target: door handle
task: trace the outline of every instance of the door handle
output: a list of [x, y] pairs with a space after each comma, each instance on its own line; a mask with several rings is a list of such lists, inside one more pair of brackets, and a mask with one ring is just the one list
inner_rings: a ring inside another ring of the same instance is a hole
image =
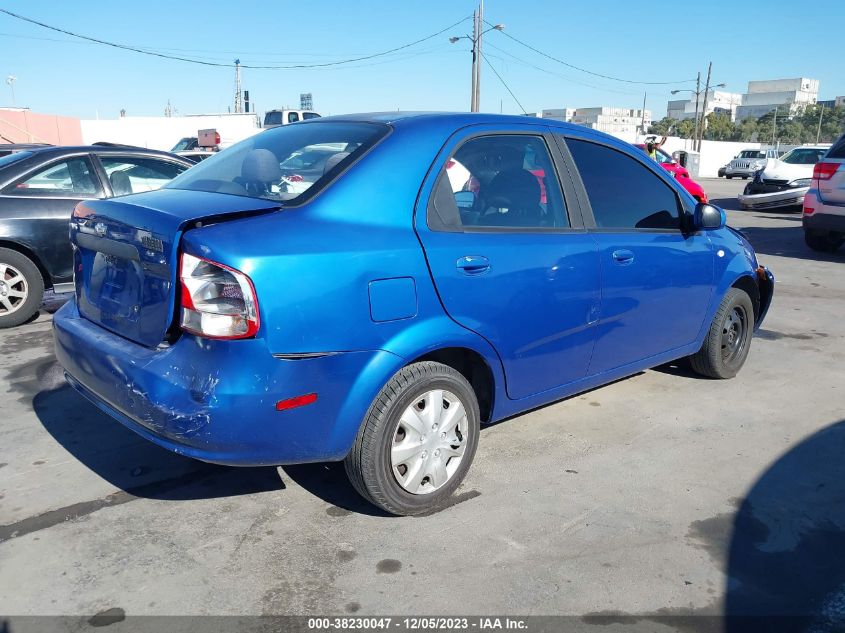
[[458, 259], [456, 263], [456, 266], [459, 270], [468, 275], [478, 275], [486, 272], [490, 269], [490, 264], [488, 258], [481, 256], [465, 256]]
[[631, 264], [634, 260], [634, 254], [632, 251], [625, 249], [621, 249], [613, 251], [612, 255], [614, 262], [620, 265], [626, 265]]

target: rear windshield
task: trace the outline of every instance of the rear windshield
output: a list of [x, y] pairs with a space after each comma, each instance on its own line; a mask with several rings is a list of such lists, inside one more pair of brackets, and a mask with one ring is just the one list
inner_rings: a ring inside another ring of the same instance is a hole
[[354, 122], [328, 122], [323, 121], [301, 125], [283, 126], [262, 132], [222, 151], [192, 168], [170, 182], [165, 188], [217, 192], [281, 202], [294, 202], [314, 194], [335, 176], [386, 135], [390, 128], [381, 124]]
[[825, 149], [814, 149], [796, 148], [789, 152], [780, 159], [783, 163], [792, 164], [814, 165], [822, 159], [826, 151]]
[[830, 149], [826, 158], [845, 159], [845, 133]]
[[10, 164], [29, 157], [32, 156], [32, 152], [25, 151], [21, 151], [8, 154], [0, 157], [0, 168]]

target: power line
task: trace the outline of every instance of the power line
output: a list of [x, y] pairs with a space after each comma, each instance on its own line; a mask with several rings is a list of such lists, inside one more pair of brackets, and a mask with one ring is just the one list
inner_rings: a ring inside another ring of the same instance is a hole
[[[56, 32], [103, 45], [166, 59], [209, 66], [232, 68], [235, 64], [208, 61], [168, 54], [133, 46], [116, 43], [80, 34], [41, 22], [15, 13], [6, 9], [0, 8], [0, 12], [15, 18], [41, 27]], [[277, 70], [328, 67], [367, 60], [397, 52], [434, 38], [459, 25], [471, 18], [467, 16], [437, 32], [409, 43], [381, 52], [338, 61], [306, 64], [278, 65], [250, 65], [242, 64], [240, 68], [259, 69], [273, 69]]]
[[[625, 83], [645, 85], [670, 85], [694, 81], [694, 79], [688, 79], [673, 81], [657, 82], [630, 80], [594, 72], [567, 62], [542, 51], [524, 42], [505, 31], [499, 31], [505, 36], [513, 40], [523, 46], [551, 60], [573, 69], [595, 76]], [[494, 26], [493, 24], [484, 20], [490, 26]]]
[[[510, 58], [526, 67], [532, 68], [543, 73], [561, 78], [569, 82], [597, 90], [614, 93], [628, 95], [640, 95], [641, 91], [625, 90], [617, 89], [594, 85], [542, 67], [514, 55], [508, 51], [491, 43], [487, 42], [487, 45], [496, 50], [501, 52]], [[504, 61], [508, 61], [503, 57], [491, 55], [489, 57], [497, 57]]]
[[522, 110], [523, 114], [527, 114], [527, 112], [520, 102], [516, 96], [492, 64], [483, 53], [480, 53], [481, 57], [488, 65], [511, 96], [517, 104]]

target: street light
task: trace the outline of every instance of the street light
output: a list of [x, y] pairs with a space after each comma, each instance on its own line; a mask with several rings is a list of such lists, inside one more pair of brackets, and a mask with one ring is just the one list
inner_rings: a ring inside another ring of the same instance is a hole
[[15, 97], [14, 87], [14, 83], [17, 81], [17, 77], [13, 75], [9, 75], [5, 80], [6, 84], [10, 86], [11, 91], [12, 95], [12, 107], [16, 106]]
[[[695, 123], [694, 138], [697, 142], [699, 138], [699, 96], [704, 92], [704, 101], [701, 113], [701, 135], [703, 136], [703, 129], [706, 124], [706, 111], [708, 94], [710, 89], [717, 88], [723, 88], [727, 86], [726, 82], [710, 86], [706, 86], [704, 90], [700, 90], [700, 72], [696, 84], [697, 90], [687, 89], [677, 89], [670, 91], [672, 95], [678, 94], [679, 92], [688, 91], [695, 95], [695, 105], [696, 103], [694, 122]], [[708, 72], [708, 82], [709, 80], [709, 70]], [[700, 141], [699, 143], [699, 152], [700, 150]]]
[[449, 38], [449, 42], [453, 44], [458, 42], [463, 39], [469, 40], [472, 44], [472, 66], [471, 89], [471, 112], [478, 112], [480, 104], [480, 60], [481, 54], [482, 36], [486, 33], [492, 30], [502, 31], [506, 28], [504, 24], [497, 24], [483, 31], [481, 29], [483, 25], [483, 0], [479, 4], [478, 10], [474, 12], [473, 19], [473, 36], [468, 35], [460, 36], [453, 36]]

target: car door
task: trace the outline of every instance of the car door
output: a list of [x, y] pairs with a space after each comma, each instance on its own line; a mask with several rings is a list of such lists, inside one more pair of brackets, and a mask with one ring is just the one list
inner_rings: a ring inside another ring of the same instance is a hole
[[416, 225], [442, 305], [453, 320], [489, 340], [501, 358], [505, 372], [507, 395], [513, 399], [523, 398], [582, 378], [586, 373], [594, 341], [599, 295], [599, 269], [597, 245], [593, 237], [585, 232], [568, 174], [563, 174], [563, 188], [557, 171], [556, 148], [545, 127], [527, 126], [521, 131], [486, 126], [457, 134], [447, 144], [430, 173], [424, 192], [428, 190], [427, 205], [416, 213]]
[[0, 191], [5, 206], [14, 211], [14, 219], [6, 222], [7, 236], [24, 243], [35, 251], [52, 278], [44, 282], [56, 284], [71, 283], [73, 276], [73, 261], [69, 235], [69, 222], [75, 205], [84, 199], [103, 198], [104, 191], [88, 154], [80, 154], [49, 160], [6, 184]]
[[588, 372], [592, 375], [633, 363], [688, 345], [696, 340], [710, 302], [714, 275], [713, 247], [705, 232], [686, 232], [688, 214], [694, 203], [687, 200], [688, 209], [683, 206], [681, 196], [658, 167], [629, 153], [597, 140], [567, 136], [562, 149], [573, 161], [576, 180], [588, 202], [585, 206], [585, 222], [598, 244], [602, 281], [602, 296], [595, 348]]

